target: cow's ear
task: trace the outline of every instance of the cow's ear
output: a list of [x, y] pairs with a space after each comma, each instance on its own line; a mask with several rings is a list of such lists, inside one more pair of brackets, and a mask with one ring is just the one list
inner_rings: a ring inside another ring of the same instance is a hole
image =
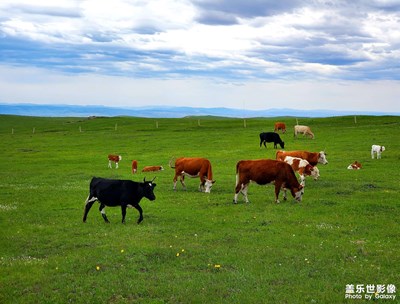
[[217, 181], [213, 180], [212, 183], [213, 184]]

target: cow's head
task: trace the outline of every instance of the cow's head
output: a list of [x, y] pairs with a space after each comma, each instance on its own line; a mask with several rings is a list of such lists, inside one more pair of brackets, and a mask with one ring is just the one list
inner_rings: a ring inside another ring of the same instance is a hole
[[284, 146], [285, 144], [282, 140], [280, 143], [281, 148], [284, 149]]
[[313, 168], [312, 166], [311, 172], [311, 176], [315, 179], [313, 180], [317, 180], [320, 175], [319, 173], [319, 169], [315, 166]]
[[298, 185], [300, 186], [296, 188], [292, 188], [291, 190], [292, 194], [296, 201], [300, 202], [302, 200], [302, 196], [304, 193], [304, 186], [302, 185]]
[[204, 187], [204, 192], [206, 193], [210, 193], [211, 191], [211, 189], [213, 185], [215, 182], [215, 181], [207, 179], [206, 180], [203, 187]]
[[145, 197], [151, 201], [152, 201], [156, 199], [155, 195], [153, 191], [156, 185], [153, 181], [154, 181], [155, 177], [152, 181], [146, 181], [146, 180], [144, 177], [143, 183], [143, 187], [144, 197]]
[[328, 162], [326, 158], [326, 154], [327, 155], [324, 151], [320, 151], [319, 154], [318, 163], [324, 164], [328, 164]]

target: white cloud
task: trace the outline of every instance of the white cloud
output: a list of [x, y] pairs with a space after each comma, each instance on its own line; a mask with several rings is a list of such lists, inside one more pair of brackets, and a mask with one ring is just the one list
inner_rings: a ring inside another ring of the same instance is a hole
[[[213, 106], [217, 104], [241, 106], [245, 97], [247, 105], [257, 108], [263, 107], [264, 96], [273, 97], [275, 102], [290, 107], [297, 107], [299, 98], [307, 107], [348, 107], [366, 105], [380, 109], [383, 103], [388, 109], [395, 107], [400, 70], [400, 4], [393, 0], [317, 1], [313, 0], [271, 1], [238, 1], [169, 0], [161, 1], [131, 0], [36, 0], [1, 0], [0, 5], [0, 37], [2, 45], [0, 77], [2, 86], [1, 101], [84, 103], [107, 103], [112, 99], [112, 104], [143, 103], [207, 104]], [[361, 104], [349, 103], [349, 96], [357, 96]], [[378, 106], [371, 98], [387, 97]]]
[[77, 76], [54, 73], [39, 69], [11, 68], [0, 66], [0, 73], [9, 75], [8, 79], [0, 78], [0, 90], [2, 94], [2, 101], [11, 102], [29, 102], [45, 104], [83, 104], [90, 105], [105, 104], [116, 106], [174, 105], [179, 106], [189, 105], [199, 107], [212, 107], [221, 106], [235, 108], [257, 109], [280, 108], [290, 108], [315, 109], [350, 110], [359, 111], [377, 111], [400, 112], [398, 101], [400, 94], [400, 81], [348, 81], [344, 82], [320, 81], [262, 81], [256, 80], [243, 82], [239, 85], [229, 82], [222, 83], [211, 79], [139, 79], [123, 77], [92, 75], [81, 75]]

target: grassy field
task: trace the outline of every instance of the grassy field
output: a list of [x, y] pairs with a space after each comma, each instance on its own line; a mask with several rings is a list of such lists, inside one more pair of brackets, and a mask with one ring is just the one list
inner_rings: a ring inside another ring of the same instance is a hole
[[[345, 299], [347, 285], [394, 285], [399, 289], [400, 215], [400, 117], [388, 117], [347, 117], [300, 119], [299, 123], [311, 126], [316, 139], [293, 138], [294, 117], [247, 119], [245, 128], [243, 119], [210, 118], [150, 119], [120, 117], [87, 119], [81, 118], [49, 118], [0, 116], [0, 289], [0, 303], [360, 303], [364, 301]], [[321, 177], [317, 182], [308, 178], [302, 203], [295, 203], [292, 198], [275, 205], [273, 186], [249, 185], [250, 204], [244, 204], [242, 195], [237, 205], [233, 205], [236, 161], [244, 159], [275, 158], [275, 151], [270, 143], [267, 149], [260, 148], [258, 134], [262, 131], [271, 131], [276, 120], [287, 122], [288, 132], [282, 136], [286, 150], [303, 149], [313, 151], [326, 150], [329, 164], [319, 166]], [[143, 198], [144, 221], [137, 226], [138, 212], [134, 209], [128, 209], [126, 223], [122, 225], [120, 208], [105, 208], [111, 224], [105, 224], [95, 204], [85, 224], [81, 222], [91, 176], [136, 180], [157, 176], [154, 203]], [[175, 193], [172, 189], [173, 170], [167, 166], [172, 156], [205, 156], [212, 161], [215, 184], [210, 194], [197, 192], [199, 179], [187, 179], [187, 192], [179, 184]], [[146, 165], [163, 165], [165, 170], [157, 173], [132, 175], [130, 166], [133, 159], [138, 160], [139, 170]], [[382, 144], [387, 148], [380, 160], [370, 159], [371, 144]], [[109, 152], [122, 155], [119, 169], [107, 169]], [[356, 159], [363, 164], [362, 170], [354, 171], [345, 168]]]

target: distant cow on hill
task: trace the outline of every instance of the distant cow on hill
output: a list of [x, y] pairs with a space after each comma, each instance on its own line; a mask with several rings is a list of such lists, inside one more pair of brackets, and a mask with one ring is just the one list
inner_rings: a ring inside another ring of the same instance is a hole
[[142, 172], [155, 172], [164, 170], [163, 166], [145, 166], [142, 170]]
[[274, 132], [278, 132], [280, 129], [282, 133], [285, 133], [286, 131], [286, 127], [285, 123], [281, 122], [276, 122], [274, 125]]
[[139, 204], [142, 198], [145, 197], [151, 201], [155, 200], [155, 196], [153, 191], [156, 185], [153, 181], [146, 181], [144, 178], [143, 183], [136, 182], [129, 180], [117, 180], [93, 177], [90, 183], [90, 193], [86, 200], [83, 218], [83, 222], [86, 222], [88, 212], [89, 212], [94, 202], [99, 201], [100, 205], [99, 211], [100, 211], [105, 222], [109, 224], [109, 221], [104, 210], [106, 206], [114, 207], [115, 206], [121, 206], [122, 216], [122, 223], [125, 223], [126, 211], [127, 207], [135, 207], [139, 212], [139, 218], [137, 222], [139, 224], [143, 219], [143, 211]]
[[123, 157], [119, 155], [109, 154], [108, 157], [109, 162], [108, 165], [109, 168], [112, 168], [112, 162], [116, 163], [115, 164], [115, 168], [118, 169], [118, 164], [119, 162], [122, 158]]
[[295, 126], [294, 127], [294, 137], [298, 138], [297, 137], [298, 134], [303, 134], [303, 136], [310, 136], [311, 139], [314, 139], [314, 135], [310, 128], [310, 127], [302, 125], [297, 125]]
[[279, 135], [279, 134], [272, 132], [263, 132], [259, 134], [260, 140], [260, 147], [261, 147], [263, 143], [266, 148], [266, 143], [272, 142], [274, 143], [274, 147], [276, 150], [278, 144], [280, 145], [283, 150], [284, 148], [284, 143], [281, 139]]
[[137, 160], [132, 160], [132, 174], [135, 174], [137, 172], [138, 164]]
[[176, 185], [178, 177], [180, 178], [180, 182], [185, 190], [186, 186], [184, 182], [184, 177], [188, 176], [192, 178], [199, 177], [200, 181], [199, 190], [203, 192], [210, 193], [212, 187], [215, 182], [213, 179], [211, 162], [207, 159], [203, 158], [188, 158], [182, 157], [175, 160], [175, 164], [176, 165], [172, 166], [172, 159], [170, 160], [169, 165], [171, 168], [175, 169], [175, 175], [173, 180], [174, 184], [173, 189], [176, 190]]
[[[279, 204], [279, 193], [281, 188], [285, 188], [290, 189], [292, 195], [297, 201], [301, 201], [304, 190], [302, 185], [300, 185], [291, 166], [285, 162], [267, 159], [260, 159], [258, 160], [242, 160], [237, 163], [236, 168], [236, 182], [235, 193], [233, 202], [237, 203], [238, 195], [241, 191], [247, 204], [249, 201], [247, 195], [248, 187], [251, 181], [255, 182], [260, 185], [265, 185], [273, 182], [275, 186], [275, 202]], [[286, 191], [283, 198], [286, 200]]]

